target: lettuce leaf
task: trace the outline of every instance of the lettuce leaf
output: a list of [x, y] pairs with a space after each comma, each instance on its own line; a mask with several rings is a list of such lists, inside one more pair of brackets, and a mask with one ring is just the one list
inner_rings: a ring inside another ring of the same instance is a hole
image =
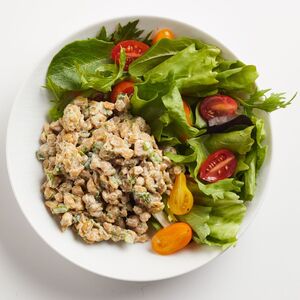
[[111, 63], [110, 55], [113, 43], [95, 39], [90, 39], [86, 40], [76, 41], [67, 45], [56, 54], [49, 65], [46, 78], [46, 87], [53, 93], [54, 97], [52, 107], [49, 112], [49, 117], [53, 120], [60, 118], [66, 105], [73, 99], [70, 95], [73, 95], [74, 90], [75, 92], [82, 91], [90, 89], [91, 87], [99, 91], [105, 92], [110, 91], [111, 87], [120, 76], [123, 70], [122, 67], [118, 69], [116, 65]]
[[165, 152], [164, 155], [168, 157], [174, 162], [178, 164], [185, 164], [193, 162], [196, 160], [196, 154], [194, 151], [192, 154], [186, 155], [175, 154], [170, 152]]
[[257, 155], [256, 164], [257, 173], [263, 164], [267, 151], [267, 145], [263, 145], [263, 142], [265, 138], [266, 134], [264, 127], [264, 120], [262, 119], [256, 119], [256, 121], [255, 118], [251, 119], [255, 122], [255, 138], [257, 146], [256, 149], [256, 157]]
[[187, 123], [186, 116], [184, 110], [182, 98], [180, 93], [178, 89], [174, 84], [168, 93], [162, 97], [162, 101], [167, 111], [168, 118], [168, 122], [165, 122], [168, 132], [173, 132], [173, 136], [180, 138], [184, 137], [189, 138], [193, 137], [197, 135], [199, 131], [197, 128], [191, 126]]
[[95, 39], [90, 39], [86, 40], [76, 41], [67, 45], [56, 54], [49, 65], [46, 78], [46, 87], [50, 89], [55, 95], [58, 100], [64, 91], [76, 91], [84, 89], [82, 83], [80, 76], [78, 73], [78, 66], [88, 68], [97, 62], [101, 62], [103, 64], [110, 62], [109, 58], [113, 45], [113, 43], [102, 41]]
[[[201, 182], [197, 181], [199, 189], [204, 193], [211, 196], [215, 199], [220, 198], [224, 198], [226, 193], [230, 192], [234, 192], [242, 196], [244, 200], [250, 200], [254, 197], [256, 186], [256, 181], [258, 170], [262, 165], [266, 154], [267, 148], [266, 146], [262, 144], [265, 137], [264, 125], [263, 120], [255, 117], [252, 117], [253, 126], [248, 127], [243, 130], [208, 135], [204, 141], [206, 147], [211, 153], [219, 149], [224, 148], [228, 149], [236, 153], [238, 158], [238, 164], [234, 175], [236, 179], [229, 178], [225, 180], [231, 180], [231, 182], [227, 182], [224, 189], [223, 180], [214, 183], [211, 188], [210, 184], [204, 186]], [[220, 187], [217, 185], [222, 183], [223, 190], [219, 191]]]
[[192, 228], [194, 232], [194, 240], [198, 243], [203, 243], [212, 246], [220, 246], [224, 249], [235, 244], [237, 240], [237, 234], [246, 211], [246, 207], [241, 200], [224, 199], [222, 200], [208, 203], [204, 206], [200, 205], [195, 205], [187, 215], [178, 216], [179, 220], [188, 223]]
[[205, 47], [207, 47], [207, 45], [198, 40], [193, 39], [185, 37], [180, 38], [172, 39], [161, 39], [155, 44], [143, 55], [130, 64], [129, 69], [129, 74], [134, 77], [138, 77], [142, 76], [149, 71], [169, 58], [173, 56], [187, 47], [192, 44], [195, 44], [198, 49]]
[[151, 78], [159, 81], [166, 77], [169, 74], [170, 70], [174, 73], [174, 78], [179, 91], [184, 95], [193, 95], [197, 92], [204, 91], [206, 95], [208, 90], [210, 86], [219, 83], [216, 79], [217, 73], [212, 70], [218, 65], [217, 57], [220, 53], [220, 50], [214, 47], [203, 48], [197, 51], [195, 44], [192, 44], [147, 72], [143, 76], [147, 79]]
[[188, 125], [184, 111], [182, 99], [178, 89], [175, 84], [173, 74], [169, 73], [166, 78], [158, 81], [150, 79], [142, 83], [135, 85], [135, 90], [131, 100], [131, 110], [133, 114], [141, 116], [147, 121], [151, 128], [154, 136], [160, 141], [162, 136], [167, 137], [175, 137], [180, 140], [182, 137], [189, 138], [195, 136], [199, 133], [199, 129]]
[[[200, 189], [199, 186], [198, 182], [195, 180], [188, 180], [187, 183], [188, 187], [192, 193], [194, 197], [195, 203], [206, 206], [213, 206], [217, 203], [222, 204], [225, 200], [227, 204], [229, 200], [230, 201], [236, 201], [240, 199], [239, 195], [235, 192], [230, 191], [228, 190], [232, 190], [232, 186], [229, 179], [224, 181], [222, 179], [218, 185], [213, 184], [212, 182], [211, 187], [214, 188], [220, 192], [222, 191], [222, 197], [212, 197], [213, 193], [211, 194], [205, 194], [203, 189]], [[242, 185], [244, 184], [239, 181], [236, 183], [238, 186], [238, 190], [240, 190]]]
[[215, 207], [213, 208], [209, 218], [208, 225], [210, 229], [210, 233], [207, 237], [205, 243], [211, 246], [220, 246], [224, 249], [235, 244], [237, 240], [237, 236], [241, 223], [246, 212], [246, 207], [240, 200], [239, 203]]
[[221, 180], [218, 181], [214, 183], [206, 184], [202, 183], [199, 179], [195, 178], [194, 179], [198, 185], [199, 190], [204, 194], [211, 197], [215, 200], [219, 199], [223, 199], [230, 198], [228, 199], [236, 198], [236, 197], [241, 191], [241, 189], [244, 184], [243, 182], [233, 178], [229, 178]]
[[218, 73], [216, 77], [219, 82], [218, 88], [222, 90], [240, 92], [252, 93], [256, 90], [255, 83], [256, 78], [257, 80], [258, 74], [255, 66], [251, 65], [246, 65], [240, 61], [222, 61], [218, 67], [217, 71]]
[[248, 171], [247, 169], [244, 173], [244, 180], [243, 195], [243, 199], [249, 201], [253, 199], [255, 193], [256, 187], [256, 175], [257, 171], [256, 166], [257, 158], [256, 147], [254, 147], [254, 148], [251, 152], [247, 154], [246, 159], [246, 161], [245, 161], [248, 166]]
[[195, 126], [200, 129], [207, 128], [207, 124], [205, 120], [202, 117], [200, 113], [200, 108], [201, 102], [199, 102], [196, 107], [195, 112]]
[[188, 143], [190, 146], [195, 155], [195, 159], [194, 163], [189, 165], [189, 170], [192, 177], [197, 178], [199, 170], [201, 165], [205, 160], [207, 158], [208, 152], [203, 143], [203, 137], [199, 137], [197, 138], [196, 138], [188, 140]]
[[[134, 93], [131, 99], [131, 111], [134, 115], [138, 115], [144, 118], [150, 126], [153, 134], [158, 141], [160, 140], [164, 126], [168, 125], [169, 121], [167, 111], [163, 103], [162, 98], [165, 95], [173, 88], [173, 84], [174, 82], [173, 77], [171, 74], [166, 78], [159, 82], [149, 80], [142, 83], [136, 83]], [[167, 137], [172, 137], [172, 135], [167, 135]]]
[[258, 118], [253, 116], [251, 121], [255, 124], [255, 128], [253, 131], [252, 135], [255, 139], [255, 143], [250, 152], [246, 155], [244, 163], [249, 167], [237, 175], [244, 182], [244, 186], [242, 191], [242, 195], [243, 199], [248, 201], [252, 200], [255, 194], [256, 187], [256, 183], [258, 172], [262, 165], [266, 155], [267, 151], [267, 146], [263, 144], [265, 137], [264, 123], [263, 119]]
[[168, 153], [166, 154], [170, 159], [176, 163], [181, 163], [188, 167], [189, 172], [194, 181], [194, 184], [191, 191], [193, 194], [197, 194], [209, 196], [213, 199], [226, 199], [224, 198], [233, 199], [238, 198], [237, 193], [240, 193], [244, 182], [238, 180], [234, 178], [230, 178], [224, 179], [214, 183], [209, 183], [209, 184], [201, 182], [198, 178], [198, 175], [200, 167], [207, 157], [208, 153], [207, 149], [206, 149], [203, 136], [199, 137], [190, 139], [187, 142], [187, 144], [190, 148], [181, 154], [172, 154]]
[[120, 55], [120, 61], [119, 66], [115, 64], [104, 64], [100, 61], [96, 61], [92, 64], [86, 65], [79, 65], [77, 70], [80, 76], [81, 84], [83, 89], [94, 89], [101, 92], [106, 93], [110, 91], [112, 87], [118, 79], [122, 77], [126, 59], [125, 49], [122, 49]]
[[210, 213], [212, 209], [211, 207], [207, 207], [198, 205], [194, 205], [190, 212], [186, 215], [178, 216], [179, 220], [183, 222], [188, 223], [192, 228], [195, 234], [194, 235], [194, 240], [198, 243], [205, 243], [205, 241], [207, 237], [210, 233], [210, 229], [208, 223], [210, 217]]
[[245, 171], [249, 169], [249, 166], [246, 164], [245, 159], [245, 155], [239, 155], [237, 159], [237, 165], [236, 169], [234, 173], [234, 177], [235, 176], [239, 173]]
[[228, 149], [236, 153], [243, 154], [249, 152], [251, 148], [254, 143], [254, 139], [250, 136], [254, 127], [255, 126], [250, 126], [243, 130], [235, 131], [224, 133], [220, 133], [208, 135], [208, 136], [204, 142], [207, 149], [211, 152], [224, 148]]
[[170, 71], [174, 72], [177, 87], [183, 95], [201, 97], [218, 93], [220, 91], [231, 91], [253, 93], [255, 90], [255, 81], [258, 76], [255, 66], [251, 65], [246, 65], [240, 61], [227, 61], [220, 57], [221, 51], [217, 47], [205, 44], [200, 41], [188, 38], [182, 38], [173, 40], [163, 39], [152, 47], [142, 56], [131, 64], [129, 68], [129, 72], [132, 76], [137, 77], [143, 76], [145, 79], [154, 78], [158, 80], [165, 78]]
[[159, 144], [161, 145], [165, 145], [172, 146], [180, 145], [181, 143], [179, 139], [175, 137], [171, 137], [165, 136], [162, 135], [160, 138]]

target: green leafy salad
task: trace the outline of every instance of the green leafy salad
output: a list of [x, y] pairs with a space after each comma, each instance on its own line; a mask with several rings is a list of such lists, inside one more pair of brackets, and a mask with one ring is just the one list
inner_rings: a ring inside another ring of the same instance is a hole
[[128, 95], [130, 99], [130, 114], [143, 118], [149, 126], [157, 144], [164, 149], [164, 154], [175, 164], [180, 166], [184, 172], [176, 176], [174, 186], [162, 212], [153, 216], [150, 221], [158, 231], [152, 238], [152, 248], [160, 254], [169, 254], [181, 249], [193, 239], [197, 243], [226, 248], [236, 243], [239, 228], [247, 209], [245, 204], [254, 197], [259, 172], [268, 153], [267, 145], [264, 144], [266, 134], [261, 111], [269, 113], [280, 108], [285, 108], [294, 99], [286, 100], [283, 93], [273, 93], [268, 90], [259, 90], [255, 84], [258, 74], [255, 66], [245, 64], [239, 60], [228, 60], [223, 57], [221, 49], [204, 41], [186, 36], [178, 36], [169, 29], [162, 29], [157, 32], [146, 33], [138, 27], [138, 19], [124, 25], [118, 24], [115, 31], [109, 35], [103, 26], [96, 37], [72, 42], [60, 50], [54, 57], [47, 71], [46, 86], [53, 94], [49, 116], [52, 121], [60, 118], [67, 104], [79, 95], [95, 101], [115, 101], [121, 96]]

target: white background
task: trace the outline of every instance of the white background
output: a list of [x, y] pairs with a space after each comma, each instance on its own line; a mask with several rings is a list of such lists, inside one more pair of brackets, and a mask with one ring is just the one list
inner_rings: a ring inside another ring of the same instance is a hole
[[[106, 279], [79, 269], [56, 254], [33, 232], [17, 206], [8, 181], [5, 163], [5, 136], [8, 116], [14, 98], [22, 82], [38, 61], [58, 42], [81, 28], [107, 18], [126, 15], [156, 15], [174, 18], [196, 26], [217, 38], [245, 62], [256, 64], [260, 72], [259, 86], [266, 88], [271, 87], [278, 91], [285, 91], [290, 95], [300, 89], [300, 20], [299, 16], [300, 6], [298, 0], [272, 1], [216, 1], [161, 1], [150, 1], [36, 0], [0, 0], [0, 140], [0, 299], [44, 300], [119, 299], [203, 299], [207, 300], [216, 299], [264, 299], [281, 300], [300, 299], [300, 212], [299, 179], [300, 161], [299, 157], [300, 143], [300, 95], [290, 107], [272, 114], [272, 124], [274, 139], [272, 171], [266, 199], [254, 222], [240, 240], [238, 245], [199, 270], [177, 278], [153, 283], [129, 283]], [[138, 262], [142, 270], [144, 262]]]

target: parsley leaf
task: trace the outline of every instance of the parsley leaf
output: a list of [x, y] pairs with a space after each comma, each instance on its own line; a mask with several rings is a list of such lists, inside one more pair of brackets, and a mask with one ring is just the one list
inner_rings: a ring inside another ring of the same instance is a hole
[[150, 46], [152, 46], [152, 38], [151, 40], [152, 31], [150, 31], [141, 41], [149, 45]]
[[286, 101], [285, 100], [285, 93], [271, 93], [268, 97], [266, 94], [271, 90], [269, 89], [265, 89], [267, 90], [263, 90], [257, 91], [246, 100], [244, 100], [236, 96], [233, 97], [236, 99], [245, 107], [246, 111], [251, 112], [252, 109], [255, 108], [266, 111], [267, 112], [271, 112], [276, 110], [280, 108], [284, 108], [288, 106], [293, 100], [296, 97], [297, 93], [295, 93], [291, 99]]
[[111, 41], [110, 37], [107, 34], [107, 32], [105, 26], [102, 26], [102, 27], [99, 32], [97, 36], [96, 35], [96, 39], [102, 40], [105, 41], [109, 41], [107, 42]]
[[102, 27], [96, 38], [101, 40], [114, 42], [116, 44], [124, 40], [136, 40], [141, 41], [149, 45], [151, 45], [151, 41], [150, 37], [152, 33], [152, 31], [148, 33], [145, 37], [142, 37], [144, 30], [139, 29], [137, 26], [139, 22], [138, 18], [137, 20], [130, 22], [123, 26], [119, 23], [117, 26], [116, 30], [109, 36], [108, 37], [106, 29], [103, 25]]

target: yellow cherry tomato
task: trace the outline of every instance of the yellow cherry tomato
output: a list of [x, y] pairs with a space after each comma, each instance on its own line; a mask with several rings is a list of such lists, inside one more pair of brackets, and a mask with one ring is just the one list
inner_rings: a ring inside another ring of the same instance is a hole
[[193, 196], [186, 184], [186, 178], [184, 174], [180, 172], [180, 174], [176, 176], [175, 182], [168, 201], [168, 205], [171, 211], [176, 215], [183, 215], [188, 213], [191, 209], [193, 205]]
[[158, 31], [155, 35], [152, 41], [152, 44], [154, 44], [158, 42], [160, 40], [165, 38], [168, 39], [174, 39], [174, 33], [169, 29], [162, 29]]
[[158, 231], [152, 238], [152, 249], [159, 254], [164, 255], [171, 254], [180, 250], [190, 243], [192, 236], [192, 230], [190, 226], [186, 223], [182, 222], [178, 222], [170, 225]]

